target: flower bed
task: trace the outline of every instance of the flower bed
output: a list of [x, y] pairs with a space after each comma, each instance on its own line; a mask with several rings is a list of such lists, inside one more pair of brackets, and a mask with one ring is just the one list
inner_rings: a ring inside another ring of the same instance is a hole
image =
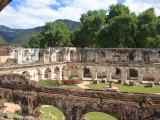
[[73, 79], [68, 79], [70, 80], [62, 80], [60, 81], [66, 85], [77, 85], [78, 83], [78, 81]]

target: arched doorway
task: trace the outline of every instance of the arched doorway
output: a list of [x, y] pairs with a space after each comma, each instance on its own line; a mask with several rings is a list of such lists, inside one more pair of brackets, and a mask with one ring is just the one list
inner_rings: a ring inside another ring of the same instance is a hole
[[129, 62], [134, 61], [134, 53], [133, 52], [129, 52], [128, 55], [128, 60]]
[[75, 51], [73, 50], [71, 50], [70, 53], [70, 61], [75, 61], [76, 55]]
[[130, 79], [133, 80], [137, 80], [138, 78], [138, 71], [135, 69], [130, 69]]
[[[10, 99], [0, 99], [0, 102], [3, 103], [4, 101], [4, 106], [8, 106], [4, 108], [4, 112], [11, 112], [13, 114], [17, 114], [22, 113], [22, 111], [20, 105], [17, 104], [17, 103]], [[2, 107], [1, 110], [3, 109]]]
[[102, 112], [90, 112], [86, 114], [79, 120], [84, 120], [84, 118], [88, 118], [90, 120], [117, 120], [117, 119], [110, 115]]
[[54, 68], [54, 79], [56, 79], [57, 81], [59, 70], [60, 70], [59, 67], [55, 67], [57, 68]]
[[28, 71], [24, 71], [23, 73], [22, 71], [22, 75], [26, 76], [27, 79], [30, 79], [31, 76], [29, 72]]
[[113, 79], [121, 79], [121, 69], [116, 67], [115, 70], [115, 76], [114, 74]]
[[45, 75], [44, 74], [45, 78], [45, 79], [49, 79], [49, 74], [51, 73], [51, 69], [49, 68], [47, 68], [44, 73]]

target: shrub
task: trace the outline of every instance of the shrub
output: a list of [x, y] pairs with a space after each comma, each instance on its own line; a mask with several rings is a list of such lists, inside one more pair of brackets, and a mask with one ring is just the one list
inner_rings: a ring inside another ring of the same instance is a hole
[[79, 82], [77, 83], [82, 83], [84, 82], [80, 79], [75, 79]]
[[77, 77], [75, 75], [71, 75], [73, 79], [74, 78]]
[[4, 102], [10, 103], [14, 103], [15, 102], [9, 99], [8, 99]]
[[18, 114], [22, 113], [22, 112], [21, 108], [20, 110], [15, 110], [14, 114], [20, 115]]

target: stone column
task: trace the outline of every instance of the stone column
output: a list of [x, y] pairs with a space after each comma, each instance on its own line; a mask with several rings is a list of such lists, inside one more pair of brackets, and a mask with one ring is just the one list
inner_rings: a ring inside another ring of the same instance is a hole
[[48, 79], [50, 80], [54, 80], [54, 72], [48, 72]]
[[57, 74], [57, 80], [61, 81], [62, 79], [62, 70], [59, 70]]
[[106, 81], [111, 80], [111, 76], [112, 72], [111, 74], [111, 69], [106, 69], [106, 78], [108, 80]]
[[129, 72], [125, 70], [121, 70], [121, 77], [123, 78], [120, 78], [124, 81], [127, 80], [127, 72]]
[[78, 77], [79, 75], [79, 79], [83, 80], [83, 76], [84, 76], [83, 73], [84, 75], [84, 71], [83, 68], [80, 68], [79, 70]]
[[126, 81], [127, 79], [128, 69], [130, 68], [126, 67], [120, 67], [121, 71], [121, 77], [122, 81]]
[[43, 73], [39, 75], [39, 80], [44, 80], [44, 73]]
[[92, 73], [92, 80], [97, 79], [97, 69], [95, 68], [93, 68]]
[[155, 68], [154, 75], [154, 80], [155, 84], [157, 84], [158, 86], [159, 82], [159, 71], [156, 69]]
[[29, 75], [29, 80], [34, 80], [34, 76], [32, 74], [30, 77]]
[[143, 79], [143, 70], [138, 70], [138, 82], [141, 83], [142, 83]]

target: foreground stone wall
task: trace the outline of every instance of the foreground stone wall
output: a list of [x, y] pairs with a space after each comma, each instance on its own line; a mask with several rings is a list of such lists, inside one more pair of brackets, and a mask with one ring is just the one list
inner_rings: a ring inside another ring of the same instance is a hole
[[[133, 93], [121, 92], [116, 92], [97, 90], [92, 90], [72, 89], [64, 88], [39, 85], [32, 81], [28, 81], [24, 76], [10, 74], [8, 75], [0, 75], [0, 83], [1, 81], [0, 88], [0, 108], [3, 108], [6, 99], [10, 99], [19, 105], [22, 109], [22, 114], [27, 114], [33, 116], [39, 113], [42, 105], [50, 105], [54, 106], [60, 110], [64, 115], [66, 120], [82, 120], [85, 114], [92, 111], [103, 112], [111, 115], [120, 120], [127, 120], [132, 119], [130, 120], [145, 119], [157, 119], [160, 115], [160, 95], [146, 94]], [[12, 85], [16, 84], [13, 89]]]

